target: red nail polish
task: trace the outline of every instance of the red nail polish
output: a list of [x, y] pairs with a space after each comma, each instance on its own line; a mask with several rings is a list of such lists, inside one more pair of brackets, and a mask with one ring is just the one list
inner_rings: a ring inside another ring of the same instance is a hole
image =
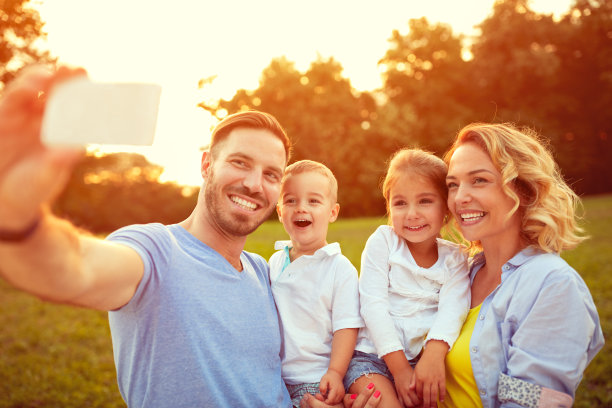
[[380, 395], [381, 394], [379, 390], [378, 390], [376, 391], [375, 391], [373, 395], [375, 397], [373, 398], [378, 398]]
[[373, 382], [372, 384], [371, 382], [367, 387], [367, 389], [372, 389], [374, 386]]
[[357, 398], [357, 394], [351, 394], [350, 399], [351, 399], [353, 400]]

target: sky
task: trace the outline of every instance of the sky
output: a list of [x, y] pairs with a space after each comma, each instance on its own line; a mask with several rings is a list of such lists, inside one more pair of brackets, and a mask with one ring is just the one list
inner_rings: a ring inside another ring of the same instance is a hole
[[[165, 169], [162, 179], [189, 185], [201, 185], [200, 169], [201, 147], [208, 144], [210, 129], [217, 121], [196, 105], [203, 100], [230, 99], [238, 89], [257, 89], [261, 72], [273, 59], [282, 56], [296, 63], [296, 68], [303, 71], [320, 55], [325, 58], [334, 57], [344, 68], [343, 73], [357, 90], [366, 91], [378, 88], [382, 85], [377, 63], [384, 55], [389, 45], [388, 41], [394, 28], [406, 34], [409, 19], [424, 16], [430, 21], [451, 24], [454, 33], [475, 34], [475, 26], [490, 14], [494, 0], [314, 0], [304, 1], [282, 0], [235, 0], [215, 1], [193, 0], [33, 0], [33, 5], [40, 13], [47, 36], [46, 47], [61, 63], [84, 67], [94, 81], [149, 82], [160, 84], [162, 89], [154, 146], [139, 148], [111, 146], [100, 147], [104, 151], [131, 151], [143, 154], [152, 162], [162, 165]], [[560, 16], [568, 10], [572, 0], [531, 0], [531, 8], [538, 12]], [[216, 75], [212, 84], [203, 89], [198, 88], [199, 80]]]

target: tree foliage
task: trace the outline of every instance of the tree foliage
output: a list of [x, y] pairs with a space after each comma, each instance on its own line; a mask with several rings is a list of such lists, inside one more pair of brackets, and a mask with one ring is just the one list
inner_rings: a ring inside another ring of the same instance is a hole
[[76, 225], [95, 233], [107, 233], [126, 225], [154, 222], [169, 224], [181, 221], [187, 217], [194, 207], [197, 196], [197, 189], [185, 187], [172, 183], [159, 183], [159, 177], [164, 170], [160, 166], [150, 163], [141, 155], [129, 153], [118, 153], [103, 155], [94, 152], [87, 155], [77, 166], [66, 188], [54, 205], [53, 211], [60, 216], [69, 219]]
[[[387, 153], [369, 147], [378, 144], [378, 134], [369, 130], [377, 117], [377, 107], [372, 96], [366, 93], [358, 93], [352, 88], [349, 80], [342, 76], [342, 67], [334, 58], [325, 59], [320, 57], [304, 72], [298, 71], [293, 63], [283, 57], [274, 59], [263, 71], [257, 90], [238, 90], [231, 100], [221, 100], [214, 106], [200, 104], [217, 116], [222, 112], [232, 113], [249, 109], [256, 109], [268, 112], [277, 117], [294, 142], [293, 160], [308, 159], [319, 161], [327, 165], [340, 181], [339, 200], [340, 204], [351, 203], [341, 210], [344, 215], [359, 215], [368, 210], [362, 203], [369, 207], [379, 196], [374, 186], [382, 174]], [[374, 204], [381, 208], [382, 202]]]
[[48, 52], [42, 50], [36, 46], [36, 41], [46, 36], [43, 30], [44, 24], [41, 20], [38, 12], [29, 6], [29, 0], [0, 0], [0, 89], [14, 77], [16, 72], [24, 66], [36, 62], [54, 62]]
[[344, 215], [368, 215], [382, 213], [379, 185], [388, 155], [402, 146], [419, 146], [440, 155], [445, 152], [459, 129], [470, 122], [509, 122], [534, 127], [548, 139], [558, 162], [571, 185], [581, 194], [612, 191], [610, 135], [612, 131], [612, 0], [577, 0], [561, 19], [530, 10], [529, 0], [500, 0], [495, 3], [491, 14], [479, 25], [480, 33], [468, 42], [463, 36], [454, 34], [448, 25], [431, 23], [424, 18], [409, 20], [407, 34], [393, 29], [389, 42], [389, 48], [379, 62], [382, 69], [384, 85], [379, 91], [357, 93], [342, 75], [342, 66], [333, 59], [317, 59], [304, 74], [285, 58], [276, 59], [263, 71], [259, 87], [254, 90], [239, 90], [230, 101], [221, 100], [216, 106], [201, 105], [214, 113], [231, 113], [246, 109], [259, 109], [275, 114], [295, 142], [295, 159], [308, 158], [326, 163], [336, 174], [341, 189], [340, 198]]

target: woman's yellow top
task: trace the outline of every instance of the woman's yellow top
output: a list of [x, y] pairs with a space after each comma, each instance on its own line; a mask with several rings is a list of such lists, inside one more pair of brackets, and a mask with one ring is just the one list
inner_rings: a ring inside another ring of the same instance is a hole
[[483, 407], [478, 391], [478, 388], [473, 373], [470, 357], [469, 349], [470, 341], [480, 309], [481, 305], [478, 305], [470, 310], [458, 337], [452, 348], [447, 354], [445, 361], [446, 371], [446, 394], [444, 403], [438, 402], [438, 408], [445, 408]]

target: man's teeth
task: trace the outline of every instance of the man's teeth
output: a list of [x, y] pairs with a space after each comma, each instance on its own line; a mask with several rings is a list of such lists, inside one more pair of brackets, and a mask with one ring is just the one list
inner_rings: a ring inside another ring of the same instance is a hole
[[256, 204], [238, 197], [232, 195], [231, 199], [232, 201], [245, 209], [250, 210], [254, 210], [258, 207], [257, 206]]
[[477, 212], [473, 213], [469, 213], [461, 214], [461, 216], [462, 220], [466, 221], [470, 221], [475, 220], [484, 216], [484, 212]]

